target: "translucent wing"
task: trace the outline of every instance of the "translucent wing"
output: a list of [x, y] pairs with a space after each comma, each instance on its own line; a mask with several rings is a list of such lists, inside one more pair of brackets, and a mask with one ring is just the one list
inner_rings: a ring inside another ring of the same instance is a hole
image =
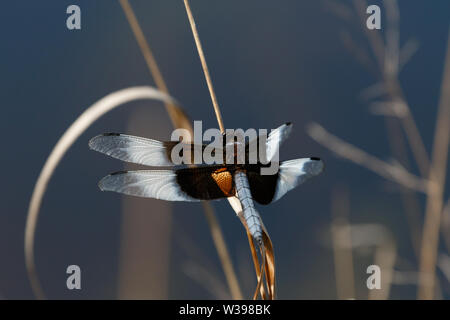
[[[292, 123], [288, 122], [271, 131], [265, 140], [265, 150], [263, 154], [260, 154], [264, 163], [271, 161], [278, 161], [278, 159], [274, 159], [275, 154], [279, 151], [280, 146], [288, 137], [290, 133], [292, 128]], [[261, 143], [262, 136], [257, 137], [259, 138], [253, 140], [247, 144], [247, 150], [246, 148], [247, 155], [247, 159], [251, 159], [251, 156], [255, 157], [254, 152], [259, 150], [255, 146], [259, 148], [259, 144]], [[257, 145], [251, 145], [255, 143]]]
[[103, 191], [112, 191], [129, 195], [137, 196], [141, 197], [152, 198], [170, 201], [199, 201], [199, 200], [191, 197], [182, 191], [177, 181], [177, 176], [175, 171], [169, 170], [142, 170], [140, 171], [125, 171], [114, 173], [103, 178], [99, 183], [99, 188]]
[[278, 178], [277, 184], [273, 200], [271, 202], [276, 201], [285, 195], [289, 191], [308, 180], [308, 179], [321, 173], [324, 167], [323, 162], [318, 158], [301, 158], [303, 159], [298, 159], [286, 161], [282, 162], [279, 169]]
[[287, 139], [292, 129], [292, 123], [288, 122], [271, 131], [268, 136], [266, 144], [266, 157], [269, 161], [273, 159], [274, 156], [279, 150], [280, 145]]
[[92, 138], [89, 142], [89, 147], [94, 150], [103, 153], [112, 157], [123, 161], [152, 166], [172, 166], [173, 164], [170, 158], [170, 152], [173, 145], [166, 142], [162, 142], [155, 140], [123, 134], [111, 133], [106, 133]]
[[279, 199], [292, 189], [301, 184], [311, 177], [319, 174], [323, 169], [323, 162], [317, 158], [304, 158], [281, 162], [278, 173], [273, 175], [261, 175], [261, 166], [246, 166], [247, 174], [253, 199], [261, 204], [268, 204]]
[[[195, 144], [187, 144], [176, 141], [167, 141], [163, 142], [156, 140], [140, 137], [115, 133], [106, 133], [95, 137], [89, 141], [89, 147], [94, 150], [103, 153], [112, 157], [123, 161], [151, 166], [168, 166], [179, 165], [184, 158], [185, 164], [194, 164]], [[172, 150], [178, 157], [179, 164], [172, 161]], [[207, 145], [197, 145], [203, 154]], [[216, 149], [213, 152], [223, 153], [222, 149]], [[190, 156], [187, 154], [183, 157], [183, 151], [189, 151]], [[176, 150], [173, 149], [178, 145]]]
[[129, 195], [172, 201], [188, 201], [213, 200], [228, 197], [234, 194], [234, 185], [231, 173], [226, 166], [205, 166], [207, 167], [188, 168], [184, 168], [176, 170], [151, 170], [123, 171], [111, 174], [105, 177], [99, 182], [99, 186], [102, 191], [112, 191]]

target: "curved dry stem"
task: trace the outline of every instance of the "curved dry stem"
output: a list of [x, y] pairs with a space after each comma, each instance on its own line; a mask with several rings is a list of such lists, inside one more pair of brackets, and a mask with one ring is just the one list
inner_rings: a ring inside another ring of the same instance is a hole
[[176, 101], [168, 95], [148, 86], [133, 87], [117, 91], [106, 96], [95, 103], [83, 112], [78, 118], [66, 131], [60, 138], [47, 159], [35, 185], [29, 206], [26, 223], [25, 234], [25, 261], [33, 292], [39, 300], [45, 298], [36, 270], [34, 256], [34, 243], [36, 227], [39, 215], [39, 209], [49, 181], [53, 174], [57, 166], [67, 151], [77, 139], [89, 126], [103, 115], [121, 105], [134, 100], [145, 99], [153, 99], [176, 105]]
[[273, 245], [269, 235], [263, 223], [263, 240], [264, 250], [263, 254], [264, 256], [265, 266], [266, 284], [268, 292], [268, 299], [273, 300], [276, 298], [276, 289], [275, 266], [275, 261]]
[[[242, 214], [242, 208], [238, 198], [232, 197], [227, 199], [228, 200], [245, 228], [251, 252], [257, 280], [257, 285], [253, 297], [254, 301], [258, 296], [258, 292], [263, 300], [267, 299], [272, 300], [276, 297], [275, 290], [276, 292], [275, 283], [275, 263], [274, 252], [272, 242], [264, 225], [262, 223], [263, 232], [262, 236], [263, 242], [261, 246], [259, 246], [262, 261], [260, 264], [257, 252], [257, 247], [249, 230], [246, 222]], [[265, 275], [265, 282], [263, 281]]]
[[[246, 229], [246, 233], [248, 238], [249, 245], [251, 250], [252, 258], [255, 270], [257, 281], [257, 286], [255, 290], [255, 292], [253, 296], [253, 300], [256, 300], [258, 292], [261, 289], [260, 282], [262, 270], [260, 269], [259, 260], [257, 254], [256, 246], [255, 245], [252, 237], [246, 225], [245, 221], [241, 218], [241, 221]], [[263, 296], [263, 292], [261, 292], [261, 296]]]
[[261, 253], [262, 261], [261, 266], [259, 272], [259, 276], [257, 276], [257, 285], [253, 296], [253, 300], [256, 300], [258, 296], [258, 292], [260, 292], [262, 298], [265, 299], [266, 297], [265, 292], [265, 288], [263, 283], [265, 271], [265, 265], [266, 267], [265, 259], [264, 248], [262, 245], [261, 249]]

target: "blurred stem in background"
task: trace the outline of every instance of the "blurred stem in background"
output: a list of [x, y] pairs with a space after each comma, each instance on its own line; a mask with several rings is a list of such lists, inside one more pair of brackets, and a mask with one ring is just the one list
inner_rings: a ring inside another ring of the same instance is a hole
[[[117, 292], [118, 299], [168, 299], [169, 295], [171, 246], [173, 235], [173, 206], [171, 202], [145, 198], [123, 196], [120, 229], [119, 276]], [[129, 118], [126, 132], [134, 135], [146, 137], [164, 137], [171, 125], [167, 117], [167, 112], [163, 109], [138, 108], [132, 112]], [[130, 170], [134, 168], [132, 164], [125, 164], [124, 170]]]
[[447, 50], [445, 62], [439, 106], [436, 123], [432, 154], [432, 161], [429, 176], [430, 183], [428, 187], [427, 196], [421, 253], [420, 272], [420, 284], [418, 298], [425, 299], [429, 299], [433, 298], [435, 283], [435, 273], [439, 242], [440, 223], [444, 207], [444, 194], [450, 134], [450, 28], [447, 43]]
[[337, 297], [342, 300], [355, 298], [355, 292], [353, 259], [352, 246], [351, 231], [349, 223], [350, 207], [349, 192], [347, 188], [343, 186], [338, 186], [333, 189], [331, 199], [331, 209], [332, 215], [331, 232], [333, 248], [335, 270]]
[[379, 224], [350, 224], [350, 200], [348, 188], [341, 185], [333, 188], [331, 200], [332, 221], [331, 226], [331, 235], [334, 258], [336, 282], [337, 297], [342, 300], [351, 299], [357, 299], [355, 288], [355, 278], [354, 263], [357, 249], [365, 251], [369, 249], [373, 252], [374, 258], [374, 265], [379, 266], [382, 272], [380, 281], [381, 285], [380, 289], [373, 290], [369, 290], [368, 295], [368, 299], [373, 300], [379, 300], [388, 299], [393, 280], [394, 270], [397, 255], [396, 244], [394, 239], [388, 229]]
[[[341, 157], [367, 168], [385, 178], [398, 183], [401, 188], [403, 204], [410, 229], [412, 245], [419, 260], [419, 276], [418, 299], [433, 299], [439, 287], [436, 283], [436, 269], [441, 219], [444, 209], [444, 195], [450, 133], [450, 29], [447, 41], [447, 52], [444, 64], [444, 74], [433, 143], [432, 157], [428, 155], [423, 141], [403, 92], [398, 76], [400, 70], [411, 56], [414, 46], [400, 50], [399, 39], [399, 13], [397, 1], [391, 0], [384, 1], [387, 25], [384, 29], [386, 37], [384, 41], [379, 31], [365, 28], [367, 2], [363, 0], [353, 0], [354, 6], [375, 58], [376, 66], [370, 64], [370, 56], [365, 49], [353, 42], [349, 36], [344, 39], [357, 59], [371, 70], [375, 70], [382, 81], [371, 89], [373, 97], [381, 98], [385, 96], [386, 101], [375, 104], [374, 113], [385, 116], [391, 151], [396, 162], [392, 164], [379, 159], [329, 133], [317, 123], [310, 124], [307, 130], [312, 138]], [[404, 144], [399, 126], [403, 129], [413, 156], [420, 172], [420, 177], [410, 173], [409, 169], [407, 149]], [[413, 191], [424, 193], [426, 197], [425, 217], [422, 233], [419, 228], [418, 202]], [[340, 3], [334, 3], [331, 9], [340, 15], [352, 11]], [[442, 227], [442, 232], [446, 238], [448, 232]], [[405, 46], [412, 43], [408, 41]]]
[[[423, 177], [425, 178], [429, 169], [429, 159], [424, 144], [404, 95], [398, 79], [398, 74], [401, 70], [400, 38], [399, 25], [400, 16], [397, 1], [392, 1], [384, 1], [386, 16], [386, 41], [385, 43], [379, 33], [365, 28], [364, 31], [369, 41], [373, 53], [376, 58], [376, 65], [375, 69], [379, 70], [378, 75], [381, 79], [381, 84], [391, 100], [388, 106], [393, 112], [384, 116], [390, 150], [396, 160], [400, 162], [408, 171], [410, 167], [408, 156], [408, 152], [402, 132], [403, 127], [407, 140], [410, 144], [419, 169]], [[413, 191], [400, 185], [401, 198], [410, 232], [411, 242], [415, 255], [419, 260], [420, 250], [420, 241], [421, 235], [420, 224], [420, 206], [416, 196]], [[359, 16], [361, 22], [365, 21], [366, 17], [363, 10], [367, 7], [367, 2], [362, 0], [354, 0], [354, 4]]]

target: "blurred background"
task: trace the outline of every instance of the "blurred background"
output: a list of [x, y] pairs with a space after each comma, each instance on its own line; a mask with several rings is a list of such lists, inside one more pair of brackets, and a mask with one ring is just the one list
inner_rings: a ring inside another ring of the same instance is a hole
[[[359, 19], [358, 1], [190, 1], [197, 24], [226, 128], [275, 128], [288, 120], [294, 124], [293, 132], [279, 153], [282, 160], [314, 156], [322, 157], [327, 167], [322, 174], [290, 192], [277, 203], [258, 207], [273, 242], [276, 257], [277, 295], [279, 299], [365, 299], [369, 298], [416, 299], [418, 288], [421, 243], [427, 199], [423, 192], [412, 191], [340, 156], [311, 136], [311, 123], [318, 123], [329, 132], [387, 163], [398, 167], [399, 163], [416, 176], [421, 175], [397, 116], [389, 114], [380, 70], [364, 22]], [[47, 297], [53, 299], [205, 299], [230, 298], [228, 287], [201, 205], [132, 198], [113, 193], [101, 193], [97, 186], [99, 179], [111, 172], [124, 169], [124, 163], [89, 150], [87, 143], [91, 137], [104, 132], [122, 132], [163, 140], [169, 140], [172, 128], [162, 103], [143, 100], [130, 103], [107, 114], [85, 131], [65, 156], [49, 183], [42, 205], [36, 235], [35, 253], [37, 271]], [[35, 182], [50, 152], [62, 134], [86, 108], [109, 93], [126, 87], [154, 84], [119, 1], [20, 1], [5, 2], [0, 14], [1, 50], [0, 100], [2, 104], [0, 127], [2, 136], [0, 200], [0, 299], [34, 299], [26, 272], [23, 249], [26, 214]], [[398, 1], [399, 22], [400, 68], [397, 77], [428, 154], [432, 153], [450, 23], [450, 1]], [[202, 120], [204, 129], [218, 127], [182, 1], [130, 0], [131, 4], [158, 63], [171, 94], [181, 103], [192, 120]], [[213, 205], [220, 222], [244, 298], [251, 298], [256, 282], [246, 233], [227, 201], [215, 201]], [[447, 245], [450, 209], [445, 207], [449, 194], [447, 186], [443, 193], [443, 208], [437, 258], [435, 298], [450, 298], [450, 257]], [[376, 293], [367, 289], [367, 266], [378, 263], [389, 279], [388, 290]], [[78, 264], [82, 270], [81, 290], [66, 290], [67, 265]], [[66, 8], [73, 3], [81, 7], [81, 30], [68, 30]], [[381, 37], [386, 40], [388, 21], [386, 10], [392, 1], [369, 1], [381, 7]], [[391, 140], [397, 137], [406, 148], [399, 156]]]

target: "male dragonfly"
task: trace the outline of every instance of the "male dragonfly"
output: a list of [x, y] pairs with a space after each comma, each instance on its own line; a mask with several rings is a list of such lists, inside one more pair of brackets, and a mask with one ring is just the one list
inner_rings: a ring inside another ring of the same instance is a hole
[[[99, 183], [99, 188], [103, 191], [112, 191], [129, 195], [172, 201], [190, 201], [213, 200], [232, 197], [236, 197], [240, 200], [243, 217], [253, 238], [260, 244], [262, 240], [262, 222], [259, 214], [255, 208], [253, 200], [264, 205], [277, 201], [289, 191], [313, 176], [318, 175], [323, 169], [323, 163], [319, 158], [311, 157], [280, 162], [278, 170], [274, 175], [261, 175], [261, 168], [270, 166], [259, 161], [255, 164], [246, 163], [242, 164], [236, 163], [231, 164], [227, 161], [223, 164], [205, 165], [194, 167], [177, 167], [172, 170], [151, 170], [121, 171], [113, 173], [103, 178]], [[162, 142], [155, 140], [123, 134], [107, 133], [92, 138], [89, 142], [89, 148], [123, 161], [150, 166], [174, 166], [171, 157], [172, 151], [177, 142]], [[287, 123], [271, 131], [265, 142], [266, 149], [265, 158], [271, 160], [278, 151], [280, 145], [289, 135], [292, 127], [292, 123]], [[237, 151], [236, 145], [238, 142], [232, 141], [233, 147]], [[248, 142], [245, 151], [248, 157]]]

